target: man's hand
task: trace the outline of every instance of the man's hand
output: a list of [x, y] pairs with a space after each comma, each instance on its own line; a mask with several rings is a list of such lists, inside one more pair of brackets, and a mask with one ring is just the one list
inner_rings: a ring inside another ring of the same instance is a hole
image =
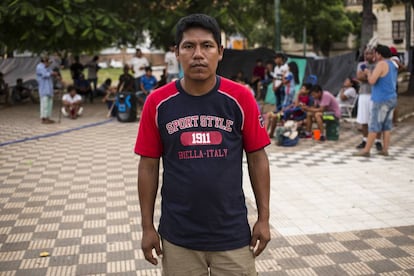
[[153, 229], [145, 230], [144, 229], [141, 243], [141, 247], [144, 254], [146, 260], [151, 263], [151, 264], [156, 265], [158, 264], [158, 260], [153, 254], [152, 250], [155, 249], [157, 256], [163, 255], [162, 254], [162, 252], [160, 244], [160, 239], [158, 234], [154, 227]]
[[263, 222], [257, 221], [253, 227], [252, 236], [250, 244], [250, 249], [252, 250], [255, 257], [259, 256], [263, 251], [267, 245], [271, 238], [270, 234], [270, 230], [269, 223], [267, 222]]

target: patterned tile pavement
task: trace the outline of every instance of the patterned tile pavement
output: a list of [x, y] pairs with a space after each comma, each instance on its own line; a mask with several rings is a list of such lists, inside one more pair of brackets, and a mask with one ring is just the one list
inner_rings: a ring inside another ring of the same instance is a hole
[[[141, 227], [136, 187], [138, 157], [132, 153], [138, 123], [121, 123], [105, 118], [104, 105], [85, 105], [85, 115], [75, 121], [63, 118], [60, 124], [41, 125], [38, 116], [38, 107], [30, 104], [6, 108], [0, 107], [0, 275], [161, 275], [160, 268], [146, 263], [140, 250]], [[283, 148], [272, 145], [267, 148], [271, 164], [272, 185], [271, 208], [272, 240], [267, 249], [257, 260], [258, 275], [414, 275], [414, 171], [413, 124], [402, 122], [393, 132], [391, 157], [382, 157], [374, 154], [370, 159], [350, 157], [360, 137], [346, 125], [342, 126], [340, 140], [336, 142], [317, 143], [311, 140], [303, 140], [295, 148]], [[250, 220], [255, 221], [254, 199], [245, 176], [245, 187]], [[156, 216], [159, 217], [159, 199], [156, 208]]]

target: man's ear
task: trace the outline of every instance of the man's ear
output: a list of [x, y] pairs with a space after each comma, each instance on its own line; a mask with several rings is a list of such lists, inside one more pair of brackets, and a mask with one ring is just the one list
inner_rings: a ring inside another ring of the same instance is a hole
[[223, 57], [224, 51], [224, 49], [223, 45], [220, 45], [218, 49], [219, 55], [219, 61], [221, 61]]
[[178, 59], [179, 53], [179, 47], [177, 44], [174, 49], [175, 54]]

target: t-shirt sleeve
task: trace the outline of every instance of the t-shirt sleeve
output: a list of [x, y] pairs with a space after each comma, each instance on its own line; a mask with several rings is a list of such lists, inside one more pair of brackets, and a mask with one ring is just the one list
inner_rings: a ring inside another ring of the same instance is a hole
[[344, 93], [347, 98], [355, 98], [356, 96], [356, 92], [354, 88], [352, 87], [347, 89], [346, 89]]
[[319, 103], [319, 105], [323, 107], [327, 107], [330, 106], [331, 97], [330, 97], [324, 94], [326, 93], [330, 93], [328, 92], [323, 92], [323, 95]]
[[156, 121], [156, 106], [151, 95], [146, 99], [142, 113], [137, 136], [134, 152], [137, 154], [143, 156], [154, 158], [159, 158], [162, 154], [163, 149], [160, 135]]
[[253, 152], [263, 148], [270, 144], [270, 140], [264, 125], [264, 119], [261, 114], [258, 106], [252, 94], [247, 92], [244, 97], [245, 99], [243, 106], [244, 114], [245, 117], [242, 131], [243, 135], [243, 141], [244, 147], [246, 152]]

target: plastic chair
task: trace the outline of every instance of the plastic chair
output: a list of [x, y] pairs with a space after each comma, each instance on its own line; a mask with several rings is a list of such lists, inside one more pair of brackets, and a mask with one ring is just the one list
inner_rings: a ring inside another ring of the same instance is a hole
[[358, 99], [358, 94], [353, 100], [352, 102], [347, 104], [343, 103], [339, 104], [339, 105], [341, 112], [341, 120], [344, 122], [351, 122], [352, 129], [354, 129], [356, 120], [353, 115], [353, 111], [356, 106]]

